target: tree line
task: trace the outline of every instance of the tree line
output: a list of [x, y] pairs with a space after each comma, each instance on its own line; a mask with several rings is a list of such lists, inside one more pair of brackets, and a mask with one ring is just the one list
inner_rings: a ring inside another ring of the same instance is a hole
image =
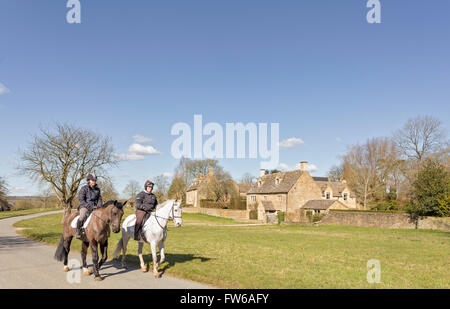
[[345, 154], [340, 157], [340, 164], [332, 167], [328, 174], [331, 180], [338, 181], [345, 179], [356, 195], [359, 203], [363, 205], [365, 209], [392, 210], [401, 210], [408, 211], [417, 216], [449, 216], [450, 172], [449, 174], [450, 163], [449, 154], [450, 150], [447, 132], [439, 119], [429, 116], [419, 116], [407, 121], [403, 126], [388, 137], [369, 138], [365, 143], [359, 143], [348, 146]]

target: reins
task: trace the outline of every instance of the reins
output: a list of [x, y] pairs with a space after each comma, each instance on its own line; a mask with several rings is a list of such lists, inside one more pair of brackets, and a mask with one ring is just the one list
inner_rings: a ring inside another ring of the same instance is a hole
[[151, 218], [152, 214], [154, 216], [156, 221], [160, 227], [164, 230], [167, 230], [167, 223], [165, 227], [162, 226], [159, 221], [158, 218], [163, 219], [169, 221], [170, 219], [174, 220], [172, 219], [178, 218], [182, 218], [182, 216], [175, 216], [174, 210], [174, 206], [173, 204], [171, 210], [172, 214], [172, 218], [170, 217], [164, 218], [166, 217], [157, 216], [155, 210], [155, 213], [151, 213], [150, 216]]

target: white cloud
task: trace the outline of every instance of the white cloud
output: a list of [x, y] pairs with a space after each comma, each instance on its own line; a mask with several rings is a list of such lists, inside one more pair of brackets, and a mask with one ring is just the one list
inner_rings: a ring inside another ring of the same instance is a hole
[[302, 139], [294, 137], [292, 137], [287, 139], [286, 139], [279, 142], [279, 147], [284, 148], [293, 148], [298, 146], [304, 144], [304, 142]]
[[[290, 166], [284, 163], [280, 163], [278, 167], [280, 170], [285, 171], [290, 171], [300, 169], [300, 164], [296, 164], [294, 167], [290, 167]], [[307, 171], [312, 172], [317, 171], [318, 169], [318, 167], [316, 165], [312, 164], [308, 164], [307, 167]]]
[[146, 155], [158, 155], [162, 153], [157, 150], [151, 146], [145, 146], [137, 143], [133, 143], [128, 149], [128, 153], [124, 154], [114, 154], [114, 156], [117, 160], [122, 161], [131, 161], [144, 160]]
[[167, 172], [166, 172], [162, 174], [163, 176], [171, 178], [172, 176], [173, 178], [173, 173]]
[[4, 84], [0, 83], [0, 95], [2, 95], [10, 92], [10, 91]]
[[123, 173], [125, 174], [120, 174], [120, 177], [128, 177], [131, 175], [127, 173]]
[[135, 143], [131, 145], [130, 144], [129, 150], [128, 150], [130, 154], [145, 155], [156, 155], [161, 153], [154, 148], [155, 147], [149, 146], [144, 146], [140, 144], [136, 143]]
[[[307, 166], [306, 170], [309, 172], [313, 172], [318, 170], [318, 167], [316, 165], [308, 163]], [[300, 164], [298, 164], [300, 163], [296, 164], [296, 169], [300, 169]]]
[[138, 135], [134, 135], [136, 136], [133, 136], [134, 141], [137, 143], [148, 143], [152, 141], [152, 139], [144, 136]]
[[114, 154], [114, 156], [117, 160], [122, 161], [132, 161], [143, 160], [146, 158], [142, 155], [132, 154]]

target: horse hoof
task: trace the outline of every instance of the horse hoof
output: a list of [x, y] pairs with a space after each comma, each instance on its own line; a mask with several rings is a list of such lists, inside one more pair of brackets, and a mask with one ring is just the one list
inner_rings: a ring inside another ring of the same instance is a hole
[[93, 279], [96, 281], [101, 281], [104, 279], [100, 276], [98, 276]]
[[160, 272], [156, 273], [154, 273], [154, 275], [156, 279], [161, 278], [162, 273]]
[[85, 268], [83, 268], [83, 274], [86, 276], [90, 276], [92, 273], [89, 269]]
[[148, 272], [148, 271], [147, 267], [141, 267], [141, 271], [144, 273]]
[[125, 270], [127, 269], [127, 266], [125, 265], [124, 264], [121, 268]]
[[65, 266], [63, 269], [64, 272], [69, 272], [70, 268], [69, 270], [69, 267]]

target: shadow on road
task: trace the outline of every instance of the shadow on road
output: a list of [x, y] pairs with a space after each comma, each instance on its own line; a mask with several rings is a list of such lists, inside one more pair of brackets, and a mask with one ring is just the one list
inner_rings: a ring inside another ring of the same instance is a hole
[[17, 236], [7, 236], [3, 237], [0, 237], [0, 250], [11, 249], [13, 249], [23, 247], [28, 247], [37, 245], [39, 244], [34, 241], [23, 237]]
[[[178, 263], [182, 263], [191, 261], [198, 260], [203, 263], [212, 259], [207, 257], [198, 256], [194, 254], [177, 254], [165, 253], [165, 261], [159, 269], [162, 275], [169, 269]], [[139, 260], [138, 256], [134, 255], [126, 254], [127, 265], [129, 263], [139, 265]], [[144, 260], [146, 263], [149, 270], [150, 270], [149, 264], [152, 263], [152, 254], [143, 255]], [[116, 262], [115, 267], [120, 268], [122, 263], [117, 263], [117, 261], [121, 261], [121, 255], [114, 261]], [[140, 269], [138, 266], [136, 269]], [[159, 260], [159, 255], [158, 258]]]

